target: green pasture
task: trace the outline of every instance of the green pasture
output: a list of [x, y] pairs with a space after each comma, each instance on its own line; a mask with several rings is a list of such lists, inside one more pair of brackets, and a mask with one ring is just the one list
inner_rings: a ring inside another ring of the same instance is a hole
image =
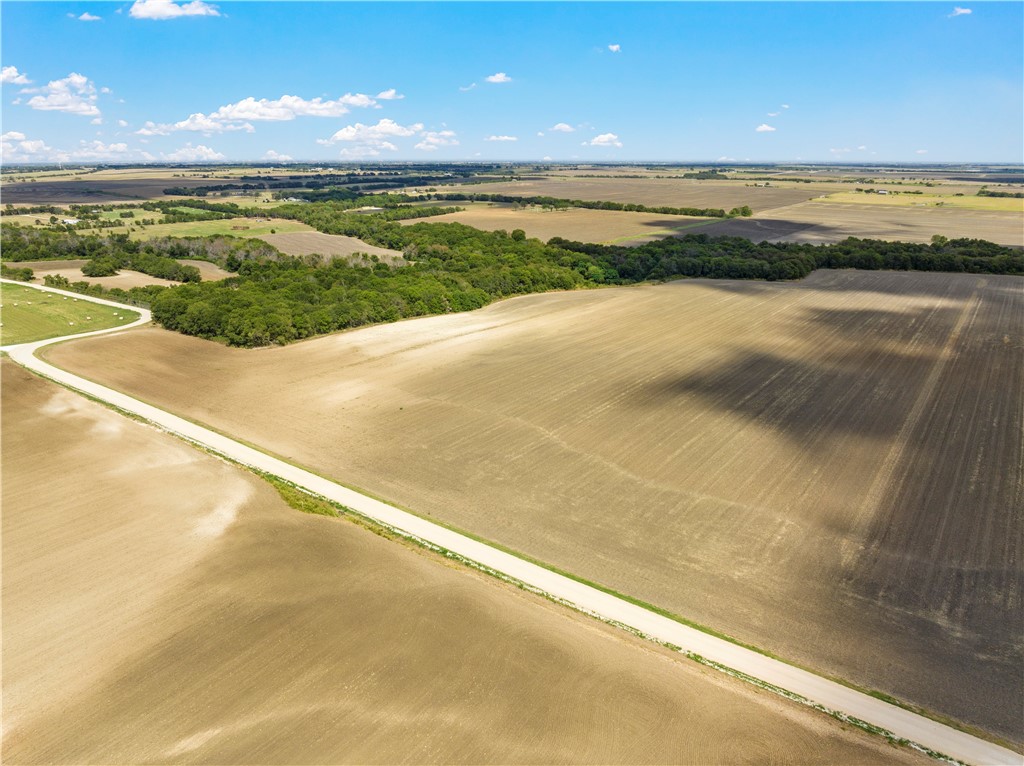
[[137, 228], [130, 236], [134, 239], [143, 240], [161, 237], [174, 237], [228, 235], [243, 237], [258, 237], [273, 233], [286, 233], [315, 231], [312, 227], [300, 222], [282, 219], [264, 219], [258, 222], [254, 219], [238, 218], [184, 223], [157, 224], [145, 227], [142, 231]]
[[0, 286], [0, 344], [7, 345], [29, 342], [113, 327], [130, 323], [140, 316], [134, 311], [100, 305], [84, 299], [45, 292], [28, 287], [3, 282]]

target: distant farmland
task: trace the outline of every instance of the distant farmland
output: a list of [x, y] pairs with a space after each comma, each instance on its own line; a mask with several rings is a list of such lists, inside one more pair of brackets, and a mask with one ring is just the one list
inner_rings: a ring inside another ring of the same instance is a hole
[[686, 179], [578, 178], [560, 178], [552, 177], [538, 180], [492, 183], [455, 188], [439, 187], [441, 194], [448, 190], [469, 193], [503, 194], [529, 196], [540, 195], [562, 198], [683, 207], [716, 208], [728, 209], [748, 205], [756, 212], [803, 202], [830, 191], [835, 191], [834, 185], [824, 188], [809, 184], [790, 186], [756, 187], [733, 181], [698, 181]]
[[316, 254], [332, 257], [346, 257], [359, 253], [375, 255], [387, 262], [405, 262], [402, 253], [368, 244], [354, 237], [326, 234], [313, 231], [302, 231], [290, 233], [264, 234], [258, 238], [275, 246], [283, 253], [294, 256]]
[[[484, 204], [472, 204], [465, 211], [427, 219], [427, 223], [456, 222], [485, 230], [502, 230], [511, 231], [521, 227], [529, 237], [535, 237], [545, 241], [555, 236], [577, 241], [590, 242], [641, 242], [697, 227], [719, 220], [684, 216], [669, 216], [657, 214], [571, 208], [555, 211], [534, 206], [517, 210], [510, 207]], [[418, 220], [402, 221], [409, 224], [422, 222]]]
[[866, 238], [913, 242], [928, 242], [937, 234], [953, 238], [976, 238], [1013, 246], [1024, 246], [1024, 214], [994, 210], [959, 209], [951, 207], [921, 207], [842, 203], [816, 200], [768, 211], [749, 219], [735, 219], [715, 223], [701, 230], [705, 234], [743, 236], [756, 241], [795, 241], [816, 244], [838, 242], [848, 237]]
[[925, 758], [702, 667], [513, 588], [343, 521], [302, 514], [288, 507], [262, 480], [2, 361], [4, 464], [2, 532], [4, 761], [10, 763], [563, 763], [698, 763], [787, 762], [834, 764], [926, 763]]
[[1020, 569], [1024, 499], [1024, 401], [1014, 394], [1024, 388], [1024, 278], [921, 273], [819, 271], [800, 283], [702, 282], [530, 296], [498, 303], [480, 311], [379, 326], [253, 354], [154, 329], [52, 348], [51, 361], [272, 450], [288, 459], [801, 663], [1023, 741], [1020, 711], [1024, 586]]

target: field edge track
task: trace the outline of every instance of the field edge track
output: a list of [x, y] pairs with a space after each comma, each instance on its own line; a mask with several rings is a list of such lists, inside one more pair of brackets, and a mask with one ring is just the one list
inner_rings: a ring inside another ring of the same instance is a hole
[[[1, 348], [13, 361], [44, 377], [135, 418], [141, 418], [164, 431], [259, 473], [273, 476], [420, 545], [592, 617], [681, 652], [689, 658], [888, 739], [953, 763], [1024, 764], [1021, 754], [925, 716], [671, 618], [614, 593], [586, 583], [321, 477], [197, 424], [46, 363], [34, 355], [42, 347], [67, 340], [125, 330], [151, 321], [150, 312], [140, 309], [140, 319], [128, 325]], [[83, 299], [120, 307], [117, 303], [80, 295]], [[72, 295], [63, 291], [33, 285], [36, 289]]]

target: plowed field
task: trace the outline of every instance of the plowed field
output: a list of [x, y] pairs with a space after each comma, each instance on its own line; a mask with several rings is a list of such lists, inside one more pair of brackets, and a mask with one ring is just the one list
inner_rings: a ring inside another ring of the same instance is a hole
[[703, 234], [742, 236], [755, 241], [792, 241], [816, 244], [838, 242], [849, 237], [915, 242], [929, 242], [936, 233], [951, 238], [977, 238], [1012, 246], [1024, 246], [1024, 215], [1007, 211], [927, 207], [901, 207], [876, 204], [848, 204], [814, 200], [768, 211], [753, 218], [735, 219], [715, 223], [699, 230]]
[[380, 326], [278, 349], [238, 351], [154, 329], [55, 347], [48, 358], [64, 367], [255, 443], [301, 464], [789, 658], [1015, 738], [1024, 739], [1021, 557], [1024, 504], [1024, 278], [933, 274], [819, 271], [799, 284], [690, 281], [659, 286], [530, 296], [496, 304], [478, 312]]
[[[455, 222], [485, 230], [503, 229], [509, 231], [520, 228], [529, 236], [545, 241], [556, 236], [577, 241], [592, 242], [637, 243], [692, 229], [697, 232], [706, 224], [715, 223], [718, 219], [574, 208], [557, 211], [546, 211], [539, 207], [532, 207], [516, 210], [509, 206], [472, 205], [464, 211], [431, 218], [427, 222]], [[413, 219], [401, 223], [410, 224], [423, 222]]]
[[922, 763], [925, 759], [660, 650], [499, 583], [339, 520], [304, 515], [284, 506], [272, 489], [252, 476], [3, 362], [3, 758], [5, 763], [511, 763], [536, 762], [741, 763]]
[[729, 209], [748, 205], [756, 212], [798, 203], [835, 190], [834, 185], [797, 184], [790, 186], [756, 187], [733, 181], [701, 181], [685, 179], [570, 178], [553, 177], [511, 182], [489, 183], [479, 186], [468, 186], [462, 189], [441, 187], [440, 192], [453, 191], [471, 193], [531, 196], [537, 195], [593, 201], [608, 201], [682, 207], [717, 208]]

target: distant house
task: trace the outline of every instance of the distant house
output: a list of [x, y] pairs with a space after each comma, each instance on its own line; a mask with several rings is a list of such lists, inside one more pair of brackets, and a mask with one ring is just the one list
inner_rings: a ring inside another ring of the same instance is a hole
[[81, 219], [75, 218], [65, 218], [61, 219], [61, 223], [67, 225], [75, 225], [79, 223]]
[[370, 206], [362, 206], [364, 207], [357, 208], [354, 212], [367, 213], [380, 212], [384, 209], [380, 207]]
[[889, 191], [887, 190], [881, 189], [876, 191], [877, 194], [884, 195], [888, 195]]

